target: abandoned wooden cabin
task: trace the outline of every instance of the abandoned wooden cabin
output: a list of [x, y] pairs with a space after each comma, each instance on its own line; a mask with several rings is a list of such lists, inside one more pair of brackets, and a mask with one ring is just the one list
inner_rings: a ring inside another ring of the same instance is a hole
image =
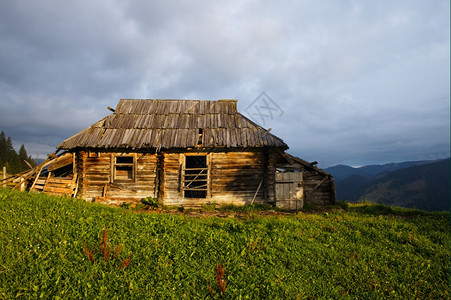
[[133, 201], [137, 202], [146, 197], [158, 198], [164, 205], [195, 206], [207, 203], [234, 204], [266, 203], [289, 209], [300, 209], [303, 203], [330, 204], [335, 202], [335, 188], [332, 176], [303, 160], [284, 153], [288, 146], [280, 139], [244, 116], [237, 111], [237, 100], [147, 100], [126, 99], [120, 101], [113, 113], [58, 145], [58, 149], [66, 151], [71, 158], [59, 159], [67, 164], [59, 164], [66, 167], [72, 158], [73, 174], [77, 174], [77, 194], [88, 201], [98, 201], [116, 204]]

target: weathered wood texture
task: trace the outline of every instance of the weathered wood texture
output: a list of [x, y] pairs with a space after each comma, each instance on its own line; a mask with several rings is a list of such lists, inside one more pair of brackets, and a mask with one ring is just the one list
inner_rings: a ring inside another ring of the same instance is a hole
[[273, 198], [266, 197], [267, 189], [263, 184], [256, 195], [257, 190], [260, 182], [264, 182], [265, 168], [268, 169], [264, 151], [255, 151], [253, 152], [225, 152], [197, 153], [199, 155], [207, 155], [208, 175], [208, 188], [207, 197], [203, 198], [190, 198], [184, 197], [183, 188], [184, 188], [182, 172], [183, 172], [186, 155], [192, 155], [196, 153], [164, 153], [163, 156], [162, 172], [160, 190], [160, 198], [164, 204], [169, 205], [197, 206], [206, 203], [228, 204], [232, 203], [237, 205], [250, 203], [256, 194], [255, 203], [268, 202], [272, 202]]
[[304, 203], [304, 191], [303, 172], [283, 172], [279, 173], [276, 173], [276, 206], [283, 209], [292, 210], [297, 210], [302, 208]]
[[119, 103], [115, 112], [58, 145], [58, 149], [93, 148], [112, 149], [119, 148], [144, 149], [142, 148], [164, 149], [196, 147], [200, 145], [204, 147], [277, 147], [288, 149], [287, 145], [279, 138], [273, 135], [238, 112], [236, 108], [236, 100], [220, 100], [216, 101], [196, 100], [157, 100], [147, 99], [143, 100], [129, 99], [123, 99]]
[[30, 169], [11, 176], [3, 179], [1, 181], [4, 185], [9, 186], [14, 189], [19, 189], [23, 192], [29, 185], [32, 192], [36, 183], [43, 169], [51, 164], [56, 156], [56, 152], [52, 154], [49, 154], [47, 159], [43, 161], [40, 165]]
[[313, 172], [306, 172], [304, 175], [304, 183], [305, 203], [313, 204], [318, 205], [326, 205], [335, 203], [335, 195], [334, 193], [335, 189], [333, 179], [331, 176], [326, 176]]
[[47, 177], [43, 176], [42, 176], [38, 178], [33, 180], [34, 183], [33, 190], [31, 188], [30, 191], [38, 191], [42, 192], [44, 188], [46, 181]]
[[[112, 201], [116, 203], [125, 199], [136, 201], [146, 197], [156, 197], [166, 205], [194, 206], [209, 202], [242, 204], [255, 203], [276, 203], [276, 167], [290, 171], [305, 170], [309, 175], [304, 178], [305, 189], [304, 197], [308, 203], [327, 204], [335, 201], [333, 181], [329, 174], [317, 168], [312, 164], [283, 152], [288, 147], [282, 140], [238, 112], [236, 100], [220, 100], [216, 101], [198, 100], [122, 99], [113, 113], [58, 145], [58, 149], [65, 149], [76, 153], [75, 171], [79, 174], [79, 189], [83, 198], [90, 200]], [[60, 158], [49, 168], [65, 166], [69, 159]], [[196, 158], [192, 157], [189, 161], [196, 166], [186, 167], [186, 155], [206, 156]], [[124, 155], [128, 156], [117, 160], [116, 155]], [[299, 200], [283, 196], [285, 200]]]
[[[270, 180], [272, 182], [274, 166], [268, 168], [269, 155], [263, 151], [241, 152], [162, 153], [157, 155], [146, 153], [127, 153], [127, 155], [136, 155], [136, 175], [134, 180], [126, 181], [118, 181], [112, 180], [112, 163], [115, 155], [119, 154], [108, 152], [99, 152], [95, 157], [91, 157], [87, 151], [80, 151], [77, 155], [77, 170], [83, 174], [79, 180], [80, 195], [85, 199], [118, 204], [123, 201], [128, 202], [137, 202], [144, 197], [157, 197], [166, 205], [198, 206], [205, 203], [248, 204], [254, 199], [255, 203], [274, 202], [273, 185], [266, 186]], [[208, 187], [207, 198], [190, 198], [184, 197], [184, 186], [182, 173], [184, 169], [185, 157], [192, 154], [206, 155], [208, 168]]]
[[137, 202], [142, 198], [151, 197], [155, 197], [155, 189], [157, 158], [156, 154], [142, 153], [126, 153], [124, 154], [136, 156], [136, 163], [134, 166], [134, 172], [135, 176], [133, 180], [115, 180], [112, 177], [112, 169], [115, 155], [120, 155], [112, 152], [100, 152], [94, 157], [90, 157], [89, 152], [85, 151], [80, 151], [77, 156], [77, 167], [80, 174], [79, 187], [81, 195], [85, 200], [106, 199], [114, 202], [114, 199], [126, 199]]
[[276, 153], [272, 150], [273, 151], [269, 150], [265, 152], [266, 158], [266, 163], [267, 167], [266, 171], [264, 184], [265, 192], [265, 202], [272, 203], [273, 205], [276, 200], [276, 189], [275, 185], [276, 167]]
[[182, 154], [178, 153], [162, 153], [162, 169], [160, 174], [162, 174], [160, 186], [160, 198], [165, 205], [177, 205], [182, 204], [179, 200], [183, 197], [181, 190], [181, 176], [180, 172], [181, 168], [181, 159]]
[[43, 188], [43, 192], [49, 194], [58, 196], [62, 196], [64, 195], [70, 197], [74, 196], [74, 194], [76, 191], [76, 185], [77, 175], [75, 174], [72, 178], [68, 178], [50, 177], [45, 180], [45, 184]]
[[59, 157], [55, 158], [47, 168], [47, 170], [53, 172], [53, 171], [64, 167], [69, 165], [73, 163], [73, 157], [72, 153], [65, 153]]
[[[250, 204], [258, 188], [261, 181], [265, 182], [265, 176], [267, 172], [267, 160], [263, 151], [251, 151], [249, 152], [242, 152], [212, 153], [211, 174], [211, 187], [212, 199], [217, 203]], [[260, 203], [270, 201], [265, 198], [267, 187], [262, 185], [255, 198], [255, 203]]]
[[333, 177], [328, 173], [320, 169], [314, 164], [284, 152], [279, 151], [276, 157], [277, 167], [289, 171], [299, 171], [303, 172], [304, 202], [317, 205], [327, 205], [335, 203], [335, 186]]

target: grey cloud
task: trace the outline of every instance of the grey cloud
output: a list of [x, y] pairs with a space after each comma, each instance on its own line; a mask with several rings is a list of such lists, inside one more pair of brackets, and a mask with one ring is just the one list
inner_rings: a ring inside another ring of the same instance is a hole
[[77, 1], [61, 2], [48, 0], [1, 2], [0, 14], [0, 129], [35, 149], [51, 148], [67, 137], [88, 126], [108, 113], [105, 106], [115, 106], [119, 98], [192, 98], [203, 99], [238, 98], [240, 111], [244, 110], [262, 91], [266, 91], [285, 112], [282, 118], [269, 120], [267, 126], [288, 143], [291, 152], [304, 158], [319, 161], [323, 166], [340, 163], [384, 162], [425, 157], [449, 156], [449, 1], [437, 1], [433, 4], [422, 1], [392, 2], [329, 1], [318, 3], [295, 1], [285, 3], [246, 1], [235, 2], [127, 1], [104, 0], [88, 3]]

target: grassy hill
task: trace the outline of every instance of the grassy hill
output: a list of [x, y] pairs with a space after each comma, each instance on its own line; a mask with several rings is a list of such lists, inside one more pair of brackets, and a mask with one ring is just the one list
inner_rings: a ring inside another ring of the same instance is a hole
[[432, 163], [416, 166], [395, 171], [387, 174], [373, 181], [369, 186], [364, 189], [361, 199], [368, 199], [369, 201], [391, 205], [421, 209], [431, 211], [450, 210], [450, 188], [451, 176], [450, 159], [447, 159]]
[[161, 298], [184, 299], [247, 299], [357, 299], [402, 299], [449, 299], [450, 255], [450, 214], [397, 209], [380, 205], [353, 205], [346, 211], [336, 209], [285, 215], [265, 216], [258, 213], [250, 213], [242, 218], [192, 217], [184, 214], [146, 213], [89, 203], [76, 199], [51, 197], [41, 194], [29, 194], [0, 189], [0, 298], [89, 299], [138, 299]]
[[[358, 174], [351, 175], [336, 182], [337, 198], [353, 202], [368, 200], [373, 202], [410, 208], [414, 208], [432, 211], [450, 210], [450, 187], [451, 177], [450, 158], [432, 162], [409, 162], [379, 166], [371, 166], [359, 168], [364, 170]], [[376, 176], [369, 176], [368, 170], [378, 170], [381, 172]], [[388, 169], [389, 167], [396, 170], [390, 172], [382, 171]], [[340, 167], [339, 170], [346, 170], [348, 169]], [[339, 176], [344, 173], [338, 173]]]

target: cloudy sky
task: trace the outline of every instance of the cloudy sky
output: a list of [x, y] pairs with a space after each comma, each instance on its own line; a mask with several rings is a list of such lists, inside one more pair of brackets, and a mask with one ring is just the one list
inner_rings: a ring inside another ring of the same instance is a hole
[[23, 143], [33, 156], [53, 152], [57, 144], [110, 113], [105, 107], [115, 107], [121, 98], [222, 99], [238, 99], [238, 109], [252, 118], [252, 108], [261, 107], [261, 99], [254, 101], [263, 91], [268, 96], [268, 105], [277, 110], [272, 116], [255, 120], [290, 145], [289, 152], [310, 161], [317, 160], [321, 168], [338, 164], [358, 165], [416, 160], [444, 158], [450, 155], [450, 0], [372, 1], [150, 1], [139, 0], [57, 1], [14, 1], [0, 0], [0, 129], [13, 139], [17, 148]]

